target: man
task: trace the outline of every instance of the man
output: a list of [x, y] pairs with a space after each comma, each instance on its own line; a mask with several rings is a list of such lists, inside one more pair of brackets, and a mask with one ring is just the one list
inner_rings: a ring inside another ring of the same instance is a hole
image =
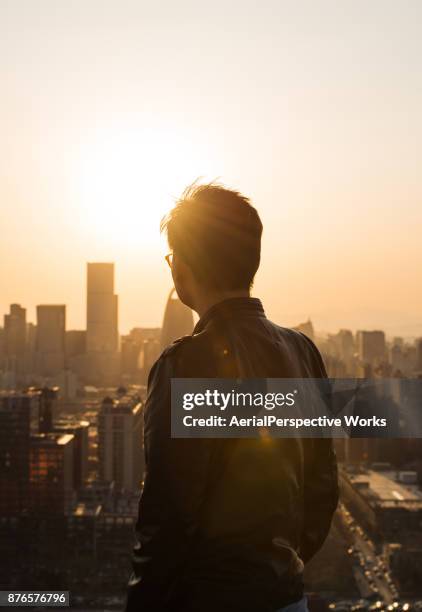
[[162, 224], [172, 252], [167, 256], [176, 290], [182, 302], [197, 312], [200, 318], [191, 336], [183, 337], [165, 350], [150, 372], [145, 415], [146, 478], [140, 503], [136, 545], [133, 556], [134, 571], [129, 584], [127, 611], [241, 612], [307, 611], [303, 594], [302, 573], [304, 565], [318, 550], [326, 538], [338, 500], [336, 462], [330, 440], [322, 439], [235, 439], [172, 439], [170, 432], [170, 382], [172, 377], [206, 378], [327, 377], [320, 353], [310, 340], [298, 332], [277, 326], [266, 318], [261, 302], [249, 294], [260, 260], [262, 225], [257, 212], [243, 195], [216, 185], [195, 185], [188, 188]]

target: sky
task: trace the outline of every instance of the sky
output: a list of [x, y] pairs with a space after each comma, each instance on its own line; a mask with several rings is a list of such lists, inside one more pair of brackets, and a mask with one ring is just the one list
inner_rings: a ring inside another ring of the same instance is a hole
[[422, 3], [417, 0], [296, 0], [168, 1], [118, 0], [0, 0], [0, 317], [13, 301], [27, 307], [29, 320], [34, 322], [37, 303], [66, 303], [68, 329], [85, 328], [86, 261], [115, 261], [121, 332], [136, 326], [160, 326], [172, 278], [162, 256], [168, 251], [159, 233], [159, 222], [186, 184], [198, 178], [217, 180], [250, 196], [264, 223], [262, 263], [253, 292], [262, 299], [268, 315], [280, 325], [293, 325], [311, 317], [317, 330], [384, 329], [388, 335], [422, 336], [421, 230], [422, 226], [422, 36]]

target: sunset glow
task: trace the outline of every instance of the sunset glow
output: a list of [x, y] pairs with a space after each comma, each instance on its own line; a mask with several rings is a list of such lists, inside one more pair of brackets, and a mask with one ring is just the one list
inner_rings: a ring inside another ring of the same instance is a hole
[[197, 178], [199, 169], [209, 167], [208, 159], [200, 158], [200, 152], [193, 147], [182, 133], [162, 131], [152, 128], [108, 131], [104, 130], [95, 142], [85, 148], [79, 161], [78, 174], [75, 183], [77, 187], [77, 201], [80, 208], [80, 218], [82, 227], [88, 228], [93, 240], [105, 241], [118, 246], [121, 251], [143, 245], [147, 246], [156, 245], [159, 240], [159, 221], [182, 191], [185, 186]]

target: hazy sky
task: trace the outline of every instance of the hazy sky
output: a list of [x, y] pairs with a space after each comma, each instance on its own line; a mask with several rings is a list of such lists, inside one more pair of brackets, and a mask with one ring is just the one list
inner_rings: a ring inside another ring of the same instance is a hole
[[27, 307], [29, 320], [34, 320], [36, 303], [66, 303], [68, 328], [85, 327], [85, 262], [115, 260], [121, 329], [160, 325], [171, 278], [162, 256], [166, 251], [158, 232], [159, 219], [186, 183], [198, 177], [217, 178], [251, 196], [264, 221], [263, 257], [254, 292], [263, 298], [268, 315], [281, 324], [292, 325], [311, 315], [318, 329], [334, 330], [340, 327], [385, 328], [389, 334], [422, 335], [422, 113], [422, 2], [416, 0], [212, 1], [0, 0], [0, 269], [1, 273], [0, 316], [13, 301]]

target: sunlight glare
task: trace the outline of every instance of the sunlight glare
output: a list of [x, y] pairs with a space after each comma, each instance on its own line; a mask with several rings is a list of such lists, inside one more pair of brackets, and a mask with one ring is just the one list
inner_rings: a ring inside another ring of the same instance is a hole
[[107, 138], [102, 142], [96, 142], [85, 155], [80, 172], [78, 198], [80, 206], [80, 221], [89, 232], [92, 238], [116, 245], [121, 249], [142, 246], [150, 247], [159, 243], [159, 224], [162, 217], [187, 185], [203, 174], [208, 165], [204, 157], [199, 154], [197, 149], [191, 146], [186, 134], [179, 134], [174, 131], [161, 132], [154, 129], [113, 132], [105, 131]]

